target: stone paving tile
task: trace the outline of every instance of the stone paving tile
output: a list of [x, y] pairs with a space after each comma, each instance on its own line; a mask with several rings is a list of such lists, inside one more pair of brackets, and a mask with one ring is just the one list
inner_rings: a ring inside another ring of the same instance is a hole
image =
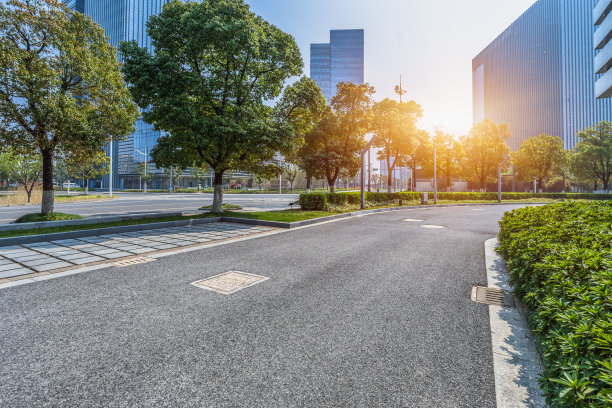
[[10, 278], [19, 276], [32, 273], [33, 271], [29, 269], [22, 267], [21, 267], [7, 271], [0, 271], [0, 279]]
[[32, 266], [32, 270], [33, 269], [38, 272], [43, 272], [52, 270], [57, 269], [73, 266], [73, 264], [67, 262], [63, 262], [59, 262], [49, 263], [41, 265]]
[[120, 251], [113, 251], [113, 252], [102, 254], [98, 254], [101, 256], [108, 259], [115, 259], [119, 258], [132, 256], [133, 254], [128, 252]]
[[22, 266], [18, 264], [13, 262], [9, 262], [9, 263], [1, 265], [0, 266], [0, 272], [6, 272], [11, 270], [16, 269], [22, 268]]
[[47, 257], [45, 257], [47, 258], [28, 261], [18, 261], [22, 264], [28, 267], [33, 268], [37, 267], [38, 266], [49, 264], [53, 264], [58, 262], [62, 262], [55, 258]]
[[81, 265], [96, 262], [107, 260], [104, 258], [96, 256], [91, 256], [87, 257], [71, 260], [71, 262], [77, 265]]
[[217, 223], [184, 227], [175, 227], [80, 238], [30, 244], [0, 248], [0, 279], [5, 279], [17, 276], [30, 274], [36, 271], [40, 273], [70, 267], [76, 265], [82, 265], [157, 251], [234, 238], [271, 231], [271, 228], [246, 226], [229, 223]]

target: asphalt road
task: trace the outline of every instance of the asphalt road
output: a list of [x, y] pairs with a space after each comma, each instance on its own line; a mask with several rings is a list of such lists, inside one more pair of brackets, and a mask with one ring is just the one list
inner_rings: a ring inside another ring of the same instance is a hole
[[[149, 212], [161, 212], [194, 211], [203, 206], [212, 204], [213, 198], [212, 194], [167, 194], [151, 193], [147, 194], [137, 193], [122, 193], [117, 195], [119, 199], [88, 202], [56, 204], [55, 211], [79, 214], [83, 216], [114, 215]], [[267, 194], [225, 194], [224, 202], [242, 206], [244, 210], [254, 211], [281, 210], [288, 209], [288, 203], [296, 201], [300, 195], [294, 194], [285, 194], [281, 195]], [[40, 205], [29, 205], [26, 206], [0, 207], [0, 224], [6, 224], [25, 214], [39, 211]]]
[[[496, 407], [488, 306], [469, 301], [472, 284], [486, 284], [483, 242], [498, 234], [497, 222], [504, 212], [516, 206], [477, 206], [419, 209], [364, 216], [162, 258], [154, 262], [123, 268], [109, 268], [0, 290], [0, 407], [130, 406], [151, 407]], [[189, 283], [232, 270], [268, 276], [270, 280], [228, 296], [196, 288]], [[408, 218], [447, 227], [443, 229], [424, 229], [419, 222], [406, 222]]]

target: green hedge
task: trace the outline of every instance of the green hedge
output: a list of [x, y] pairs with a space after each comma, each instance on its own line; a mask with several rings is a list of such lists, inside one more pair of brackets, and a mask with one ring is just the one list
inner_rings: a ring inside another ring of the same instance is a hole
[[544, 206], [523, 208], [506, 213], [501, 221], [500, 246], [499, 251], [506, 260], [515, 294], [526, 306], [532, 327], [537, 336], [545, 368], [541, 384], [549, 405], [563, 407], [612, 407], [612, 202], [567, 202]]
[[[300, 195], [300, 205], [303, 210], [324, 210], [327, 203], [334, 205], [357, 205], [361, 203], [361, 192], [350, 192], [348, 193], [312, 193]], [[407, 201], [420, 201], [421, 193], [404, 192], [392, 193], [382, 193], [366, 192], [365, 197], [367, 202], [375, 204], [398, 201], [400, 199]]]
[[299, 203], [302, 210], [306, 210], [309, 211], [314, 210], [325, 211], [327, 203], [327, 198], [326, 194], [322, 193], [311, 193], [309, 194], [301, 194], [299, 199]]
[[[520, 193], [502, 192], [502, 200], [516, 200], [536, 198], [541, 198], [554, 200], [556, 199], [587, 200], [608, 200], [612, 199], [612, 194], [571, 193]], [[482, 193], [478, 192], [438, 192], [438, 200], [461, 201], [494, 201], [498, 199], [498, 192], [492, 192]]]

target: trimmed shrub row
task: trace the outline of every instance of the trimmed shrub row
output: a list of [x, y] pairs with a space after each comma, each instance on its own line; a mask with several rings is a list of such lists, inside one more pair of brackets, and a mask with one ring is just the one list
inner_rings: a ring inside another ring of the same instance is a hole
[[[361, 192], [350, 192], [348, 193], [317, 193], [301, 194], [299, 201], [300, 207], [304, 210], [315, 210], [324, 211], [328, 203], [332, 205], [355, 205], [361, 203]], [[372, 203], [382, 203], [396, 201], [401, 199], [405, 201], [419, 201], [422, 194], [410, 192], [386, 193], [381, 193], [367, 192], [365, 195], [366, 201]]]
[[[608, 200], [612, 199], [612, 194], [573, 193], [520, 193], [502, 192], [502, 200], [515, 200], [535, 198], [556, 199], [589, 200]], [[438, 192], [438, 200], [461, 201], [490, 201], [497, 200], [498, 196], [498, 192], [489, 192], [485, 193], [475, 192]]]
[[515, 294], [526, 306], [531, 326], [536, 334], [544, 364], [544, 376], [539, 380], [550, 407], [612, 407], [612, 202], [603, 202], [568, 202], [536, 207], [528, 207], [506, 213], [500, 223], [499, 251], [506, 261]]

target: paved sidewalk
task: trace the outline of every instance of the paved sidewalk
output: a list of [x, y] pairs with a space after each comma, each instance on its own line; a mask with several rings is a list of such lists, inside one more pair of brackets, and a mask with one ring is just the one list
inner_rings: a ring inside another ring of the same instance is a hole
[[51, 273], [89, 264], [112, 260], [114, 262], [120, 259], [151, 254], [157, 252], [251, 235], [271, 231], [272, 227], [250, 226], [232, 223], [219, 222], [193, 226], [147, 230], [141, 231], [38, 243], [0, 247], [0, 284], [35, 274]]

